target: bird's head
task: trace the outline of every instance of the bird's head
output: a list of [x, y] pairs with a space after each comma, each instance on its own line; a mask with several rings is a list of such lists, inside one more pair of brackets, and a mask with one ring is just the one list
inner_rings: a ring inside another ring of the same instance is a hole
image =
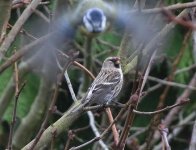
[[103, 67], [106, 68], [114, 68], [119, 69], [121, 67], [120, 62], [120, 58], [118, 57], [110, 57], [106, 58], [106, 59], [103, 64]]
[[104, 31], [105, 31], [106, 27], [106, 17], [102, 9], [98, 8], [92, 8], [88, 9], [83, 17], [83, 22], [84, 26], [88, 32], [93, 33], [100, 33]]

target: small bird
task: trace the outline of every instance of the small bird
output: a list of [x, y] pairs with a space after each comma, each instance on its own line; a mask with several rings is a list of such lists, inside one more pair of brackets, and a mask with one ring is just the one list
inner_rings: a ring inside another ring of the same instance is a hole
[[149, 40], [149, 36], [151, 36], [152, 32], [152, 24], [148, 25], [146, 22], [149, 15], [145, 14], [145, 15], [136, 10], [132, 10], [126, 2], [111, 2], [103, 0], [81, 0], [76, 2], [76, 4], [71, 7], [70, 11], [67, 11], [63, 16], [59, 18], [59, 20], [55, 29], [59, 29], [59, 33], [61, 33], [63, 37], [67, 37], [73, 39], [78, 31], [84, 35], [93, 38], [98, 36], [112, 29], [118, 32], [122, 32], [127, 31], [129, 32], [138, 38], [138, 40]]
[[102, 0], [81, 0], [71, 7], [71, 9], [60, 15], [56, 22], [53, 24], [54, 28], [53, 33], [54, 31], [55, 35], [52, 39], [51, 42], [55, 43], [55, 45], [60, 45], [59, 42], [64, 42], [68, 40], [74, 40], [74, 39], [78, 32], [85, 36], [93, 38], [107, 31], [112, 27], [114, 26], [113, 21], [114, 23], [117, 19], [114, 6]]
[[75, 24], [78, 28], [79, 26], [80, 31], [86, 35], [89, 36], [93, 37], [98, 35], [108, 30], [111, 26], [112, 20], [114, 20], [115, 16], [115, 12], [114, 9], [111, 4], [108, 3], [102, 0], [82, 0], [78, 5], [76, 8], [75, 13], [73, 13], [73, 17], [71, 20], [72, 24]]
[[108, 104], [117, 97], [120, 92], [121, 89], [123, 84], [123, 74], [121, 68], [120, 62], [120, 58], [118, 57], [108, 57], [103, 63], [101, 70], [96, 78], [89, 88], [86, 95], [85, 96], [82, 100], [82, 102], [84, 105], [85, 106], [89, 106], [93, 104], [97, 104], [101, 105]]
[[103, 11], [101, 9], [97, 8], [92, 8], [90, 9], [89, 9], [83, 17], [83, 23], [86, 28], [89, 32], [95, 33], [99, 33], [104, 31], [106, 27], [106, 16], [105, 16]]

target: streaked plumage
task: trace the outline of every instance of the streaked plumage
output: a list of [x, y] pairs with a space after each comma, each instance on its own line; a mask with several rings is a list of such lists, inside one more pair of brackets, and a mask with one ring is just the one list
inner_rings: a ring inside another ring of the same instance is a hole
[[123, 81], [123, 76], [120, 64], [120, 59], [117, 57], [110, 57], [106, 59], [103, 64], [100, 72], [91, 85], [85, 97], [83, 98], [82, 103], [87, 103], [84, 105], [99, 104], [107, 104], [109, 103], [116, 98], [120, 91], [122, 87]]

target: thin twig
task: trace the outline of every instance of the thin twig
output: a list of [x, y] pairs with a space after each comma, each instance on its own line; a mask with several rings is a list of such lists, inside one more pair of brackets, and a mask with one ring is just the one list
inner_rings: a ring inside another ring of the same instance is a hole
[[[15, 96], [18, 94], [19, 90], [19, 76], [18, 65], [16, 61], [14, 64], [14, 69], [15, 75], [14, 73], [15, 77]], [[15, 52], [16, 52], [16, 51], [15, 50]]]
[[[146, 69], [142, 84], [140, 90], [143, 91], [144, 87], [146, 83], [147, 79], [149, 76], [150, 71], [153, 64], [153, 61], [156, 55], [157, 51], [156, 49], [152, 54], [151, 58], [150, 58], [148, 67]], [[141, 94], [142, 92], [139, 93]], [[140, 95], [140, 96], [141, 96], [141, 95]]]
[[[114, 143], [117, 147], [117, 145], [119, 141], [119, 134], [117, 130], [115, 125], [113, 125], [112, 128], [113, 133], [114, 137]], [[110, 123], [112, 123], [114, 121], [112, 115], [110, 108], [106, 108], [106, 112]]]
[[19, 88], [19, 74], [17, 62], [15, 62], [14, 65], [14, 70], [15, 74], [14, 72], [15, 84], [15, 100], [12, 119], [10, 130], [10, 132], [8, 144], [8, 149], [11, 150], [12, 150], [12, 144], [13, 132], [16, 119], [16, 114], [17, 106], [19, 95], [20, 94], [19, 91], [20, 91]]
[[166, 81], [161, 79], [155, 78], [157, 77], [148, 76], [148, 78], [149, 80], [157, 82], [161, 84], [165, 84], [165, 85], [177, 87], [185, 89], [196, 90], [196, 87], [191, 86], [179, 83], [168, 81]]
[[50, 23], [50, 19], [46, 16], [45, 15], [45, 14], [40, 11], [36, 9], [35, 8], [34, 13], [44, 20], [46, 23]]
[[85, 67], [79, 63], [75, 61], [72, 63], [77, 66], [84, 71], [93, 79], [96, 77]]
[[[24, 34], [33, 40], [39, 39], [27, 31], [23, 28], [21, 28], [20, 33], [23, 34]], [[13, 28], [13, 24], [12, 26], [9, 22], [8, 24], [8, 27]]]
[[73, 88], [70, 80], [68, 75], [67, 70], [66, 70], [64, 74], [64, 76], [66, 80], [70, 93], [73, 100], [75, 103], [77, 100], [77, 99], [73, 90]]
[[76, 137], [76, 133], [83, 131], [89, 128], [90, 126], [89, 125], [81, 128], [78, 128], [73, 130], [69, 130], [68, 133], [68, 141], [67, 139], [66, 144], [64, 150], [68, 150], [71, 140], [72, 140]]
[[15, 96], [15, 100], [13, 112], [11, 126], [10, 127], [10, 131], [8, 145], [8, 150], [12, 150], [12, 141], [14, 129], [14, 127], [16, 120], [16, 113], [18, 101], [20, 94], [26, 84], [25, 81], [21, 86], [20, 90], [19, 88]]
[[[95, 79], [95, 76], [84, 66], [76, 61], [74, 61], [73, 64], [78, 67], [82, 70], [86, 72], [92, 79]], [[57, 50], [61, 55], [67, 58], [68, 58], [70, 57], [62, 52], [63, 51]]]
[[71, 129], [69, 132], [68, 130], [68, 138], [65, 145], [64, 150], [68, 150], [71, 140], [74, 138], [74, 135]]
[[112, 49], [113, 50], [118, 50], [119, 48], [119, 47], [112, 44], [99, 38], [96, 38], [97, 43], [103, 45], [104, 45]]
[[193, 126], [193, 127], [191, 140], [189, 148], [189, 150], [194, 150], [195, 147], [196, 149], [196, 119]]
[[175, 75], [176, 75], [180, 73], [187, 72], [191, 70], [196, 68], [196, 64], [193, 64], [188, 67], [183, 68], [178, 70], [176, 70]]
[[168, 132], [168, 128], [164, 128], [166, 127], [162, 124], [160, 124], [158, 128], [161, 136], [162, 136], [162, 145], [163, 143], [162, 149], [165, 150], [171, 150], [171, 148], [169, 144], [167, 136], [169, 131]]
[[[100, 134], [96, 126], [95, 125], [95, 119], [91, 111], [89, 111], [87, 112], [90, 122], [91, 129], [92, 129], [96, 137], [100, 137]], [[105, 143], [104, 144], [103, 140], [100, 139], [99, 142], [100, 145], [103, 150], [109, 150]]]
[[175, 4], [160, 8], [145, 9], [142, 9], [141, 12], [144, 13], [156, 13], [163, 12], [163, 9], [172, 11], [173, 10], [184, 9], [189, 8], [196, 7], [196, 2], [188, 2], [186, 3], [179, 3]]
[[166, 111], [175, 107], [183, 105], [191, 101], [188, 99], [187, 100], [183, 100], [179, 103], [169, 106], [166, 106], [165, 108], [157, 110], [158, 111], [148, 112], [142, 112], [137, 110], [133, 110], [133, 112], [139, 115], [152, 115], [156, 114], [161, 113], [164, 111]]

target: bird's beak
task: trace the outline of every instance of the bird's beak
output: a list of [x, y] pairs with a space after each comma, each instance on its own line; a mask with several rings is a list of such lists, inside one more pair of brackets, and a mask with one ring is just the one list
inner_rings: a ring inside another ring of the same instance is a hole
[[120, 63], [120, 59], [117, 59], [115, 62], [115, 64], [119, 65]]

